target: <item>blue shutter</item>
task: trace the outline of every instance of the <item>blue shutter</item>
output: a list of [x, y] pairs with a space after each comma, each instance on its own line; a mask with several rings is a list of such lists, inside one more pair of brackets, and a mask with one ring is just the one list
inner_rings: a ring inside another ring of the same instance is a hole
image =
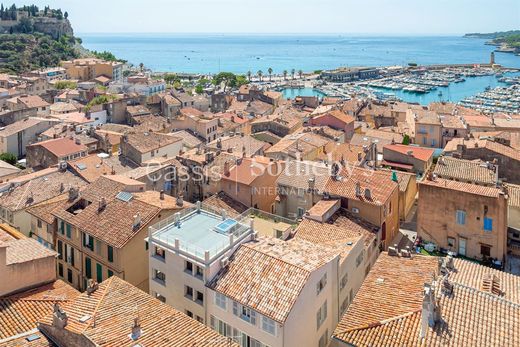
[[234, 301], [233, 304], [233, 314], [236, 316], [238, 316], [238, 303]]
[[492, 231], [492, 218], [486, 218], [485, 216], [484, 221], [484, 230], [487, 231]]

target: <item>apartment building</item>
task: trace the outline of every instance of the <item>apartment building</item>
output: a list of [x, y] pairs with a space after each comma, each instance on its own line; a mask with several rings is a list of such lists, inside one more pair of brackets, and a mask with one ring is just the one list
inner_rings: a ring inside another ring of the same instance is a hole
[[391, 346], [463, 346], [476, 347], [484, 344], [491, 347], [514, 347], [520, 338], [519, 330], [510, 328], [518, 325], [520, 312], [517, 293], [520, 277], [464, 260], [450, 257], [444, 258], [416, 255], [410, 257], [406, 252], [401, 255], [395, 251], [381, 254], [375, 265], [363, 283], [354, 300], [334, 331], [332, 337], [332, 347], [355, 346], [372, 346], [376, 347]]
[[264, 152], [266, 157], [282, 160], [314, 160], [323, 154], [326, 146], [331, 140], [317, 134], [306, 132], [289, 135], [283, 138]]
[[240, 158], [236, 160], [236, 165], [230, 168], [224, 168], [224, 172], [221, 178], [221, 190], [227, 194], [234, 197], [238, 201], [247, 206], [256, 208], [269, 213], [274, 213], [277, 194], [276, 189], [276, 180], [282, 172], [285, 166], [285, 162], [277, 161], [264, 157], [257, 156], [252, 158]]
[[419, 113], [413, 113], [416, 112], [420, 112], [417, 110], [414, 111], [408, 110], [414, 114], [415, 122], [415, 144], [425, 147], [440, 148], [442, 145], [442, 125], [441, 121], [439, 117], [435, 112], [429, 111], [422, 111]]
[[178, 155], [182, 148], [182, 139], [170, 135], [151, 132], [137, 132], [133, 131], [124, 134], [121, 136], [120, 147], [121, 155], [136, 164], [142, 166], [159, 161], [166, 158], [174, 158]]
[[433, 163], [434, 149], [397, 144], [390, 144], [383, 147], [383, 160], [382, 165], [391, 167], [398, 170], [412, 172], [422, 176], [429, 170]]
[[38, 136], [58, 123], [58, 120], [47, 119], [34, 117], [30, 117], [18, 121], [0, 129], [0, 153], [11, 153], [20, 158], [26, 155], [26, 146], [38, 140]]
[[80, 59], [75, 59], [71, 61], [62, 61], [61, 66], [66, 69], [67, 78], [83, 81], [89, 81], [101, 76], [105, 76], [115, 81], [120, 81], [123, 77], [123, 63], [105, 61], [101, 59], [91, 58], [84, 58]]
[[329, 126], [335, 129], [343, 131], [347, 140], [351, 138], [354, 133], [354, 117], [348, 115], [342, 111], [338, 110], [335, 110], [319, 115], [313, 117], [309, 120], [308, 124], [312, 126]]
[[65, 162], [87, 156], [88, 152], [88, 147], [82, 144], [80, 138], [63, 137], [65, 138], [52, 139], [39, 142], [26, 146], [27, 162], [27, 166], [31, 168], [47, 168]]
[[368, 222], [380, 228], [378, 235], [378, 242], [383, 248], [387, 248], [397, 234], [399, 229], [399, 184], [388, 171], [371, 170], [358, 167], [341, 169], [337, 166], [331, 170], [331, 175], [324, 189], [325, 193], [332, 198], [337, 198], [341, 200], [341, 206], [363, 220]]
[[[447, 251], [451, 251], [466, 257], [482, 260], [491, 258], [503, 261], [507, 251], [507, 224], [508, 198], [500, 188], [488, 187], [438, 178], [432, 176], [419, 183], [419, 195], [417, 215], [417, 234], [425, 242], [431, 242], [439, 248]], [[433, 201], [442, 203], [433, 205]]]
[[11, 111], [35, 110], [36, 112], [45, 113], [49, 113], [50, 104], [37, 95], [20, 95], [22, 96], [17, 96], [10, 99], [6, 100], [6, 107]]
[[203, 113], [193, 108], [184, 108], [180, 110], [181, 114], [180, 116], [172, 120], [171, 125], [174, 128], [180, 130], [189, 130], [199, 137], [205, 140], [207, 143], [216, 139], [218, 135], [218, 119], [212, 116]]

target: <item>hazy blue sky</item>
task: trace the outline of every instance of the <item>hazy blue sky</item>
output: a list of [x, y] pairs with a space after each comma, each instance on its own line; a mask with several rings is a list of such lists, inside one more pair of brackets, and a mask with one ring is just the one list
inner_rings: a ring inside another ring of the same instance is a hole
[[29, 0], [14, 2], [19, 5], [33, 3], [42, 6], [60, 7], [68, 12], [76, 33], [97, 32], [163, 32], [167, 33], [184, 32], [192, 33], [201, 32], [225, 33], [229, 32], [250, 33], [354, 33], [377, 34], [456, 34], [470, 32], [481, 32], [520, 29], [520, 0], [305, 0], [109, 0]]

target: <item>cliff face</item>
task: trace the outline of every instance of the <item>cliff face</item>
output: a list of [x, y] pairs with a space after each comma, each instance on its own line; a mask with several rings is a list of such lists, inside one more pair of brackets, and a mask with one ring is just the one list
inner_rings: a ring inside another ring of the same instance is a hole
[[56, 39], [64, 35], [71, 37], [73, 37], [73, 30], [70, 22], [66, 19], [59, 20], [55, 18], [41, 17], [34, 17], [36, 18], [31, 18], [33, 21], [34, 30], [51, 36]]

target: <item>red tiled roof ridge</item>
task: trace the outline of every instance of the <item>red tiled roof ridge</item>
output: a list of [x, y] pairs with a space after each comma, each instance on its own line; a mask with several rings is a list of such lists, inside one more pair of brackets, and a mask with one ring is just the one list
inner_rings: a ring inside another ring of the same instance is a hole
[[[107, 281], [109, 282], [104, 286], [104, 290], [96, 306], [92, 312], [91, 317], [95, 317], [106, 295], [109, 291], [111, 285], [115, 276], [111, 276]], [[80, 334], [82, 334], [86, 332], [89, 327], [90, 329], [91, 324], [95, 323], [95, 319], [91, 319], [93, 320], [89, 320], [89, 321], [81, 332]]]
[[422, 309], [419, 309], [409, 312], [396, 316], [383, 320], [373, 322], [346, 329], [340, 334], [347, 334], [351, 332], [368, 329], [374, 328], [380, 326], [411, 316], [418, 313], [422, 311]]

